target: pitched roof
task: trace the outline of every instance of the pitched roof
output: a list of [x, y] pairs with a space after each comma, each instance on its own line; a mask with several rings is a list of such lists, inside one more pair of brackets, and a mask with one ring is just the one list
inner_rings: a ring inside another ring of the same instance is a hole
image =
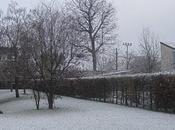
[[175, 41], [174, 43], [172, 42], [159, 42], [162, 44], [173, 49], [175, 49]]

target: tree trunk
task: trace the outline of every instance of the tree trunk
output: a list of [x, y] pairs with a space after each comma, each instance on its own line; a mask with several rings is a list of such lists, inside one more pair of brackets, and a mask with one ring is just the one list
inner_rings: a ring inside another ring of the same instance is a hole
[[19, 98], [19, 92], [16, 86], [15, 87], [16, 98]]
[[53, 101], [54, 95], [51, 93], [48, 94], [48, 99], [49, 109], [53, 109]]
[[37, 94], [36, 105], [38, 111], [40, 108], [40, 93], [41, 92], [37, 91]]
[[13, 92], [13, 86], [11, 86], [10, 91]]
[[25, 95], [26, 93], [26, 89], [24, 87], [23, 92]]
[[19, 94], [18, 85], [18, 79], [19, 78], [15, 77], [15, 87], [14, 85], [15, 88], [16, 98], [19, 98]]
[[40, 108], [40, 92], [38, 91], [33, 90], [34, 97], [35, 101], [36, 109], [39, 110]]
[[96, 53], [94, 52], [92, 53], [93, 65], [93, 71], [97, 71], [97, 66]]

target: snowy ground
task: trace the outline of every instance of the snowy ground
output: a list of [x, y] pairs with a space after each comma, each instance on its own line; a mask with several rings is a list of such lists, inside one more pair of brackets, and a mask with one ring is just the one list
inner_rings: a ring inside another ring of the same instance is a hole
[[47, 106], [45, 98], [42, 101], [42, 110], [38, 111], [34, 109], [34, 102], [32, 98], [31, 100], [31, 95], [25, 96], [24, 95], [19, 99], [13, 98], [15, 93], [10, 93], [9, 90], [0, 91], [0, 110], [4, 112], [4, 114], [0, 115], [0, 130], [175, 130], [175, 115], [148, 111], [135, 108], [131, 108], [110, 104], [101, 103], [97, 102], [93, 102], [84, 100], [74, 99], [66, 97], [56, 100], [55, 105], [59, 107], [54, 110], [47, 110]]

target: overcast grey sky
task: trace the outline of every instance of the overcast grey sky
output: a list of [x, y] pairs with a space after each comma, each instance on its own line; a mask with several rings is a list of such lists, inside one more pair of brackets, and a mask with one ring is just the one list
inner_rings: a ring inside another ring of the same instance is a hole
[[[113, 4], [117, 11], [118, 22], [119, 28], [119, 38], [121, 41], [132, 42], [135, 44], [138, 44], [138, 41], [140, 33], [143, 27], [149, 27], [157, 34], [158, 34], [161, 41], [174, 42], [175, 42], [175, 0], [110, 0]], [[35, 6], [40, 2], [45, 0], [16, 0], [19, 4], [20, 6], [29, 7], [33, 7]], [[8, 3], [12, 0], [1, 0], [0, 7], [2, 10], [6, 10]], [[61, 1], [65, 1], [63, 0], [58, 0]]]

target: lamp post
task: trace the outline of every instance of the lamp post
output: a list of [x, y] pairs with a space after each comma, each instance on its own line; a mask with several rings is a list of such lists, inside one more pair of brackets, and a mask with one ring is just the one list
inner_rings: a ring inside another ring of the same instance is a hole
[[118, 70], [118, 49], [116, 47], [116, 70]]
[[127, 48], [126, 53], [126, 65], [128, 71], [129, 68], [129, 47], [132, 46], [132, 43], [130, 43], [124, 42], [123, 45], [126, 46], [126, 50]]

